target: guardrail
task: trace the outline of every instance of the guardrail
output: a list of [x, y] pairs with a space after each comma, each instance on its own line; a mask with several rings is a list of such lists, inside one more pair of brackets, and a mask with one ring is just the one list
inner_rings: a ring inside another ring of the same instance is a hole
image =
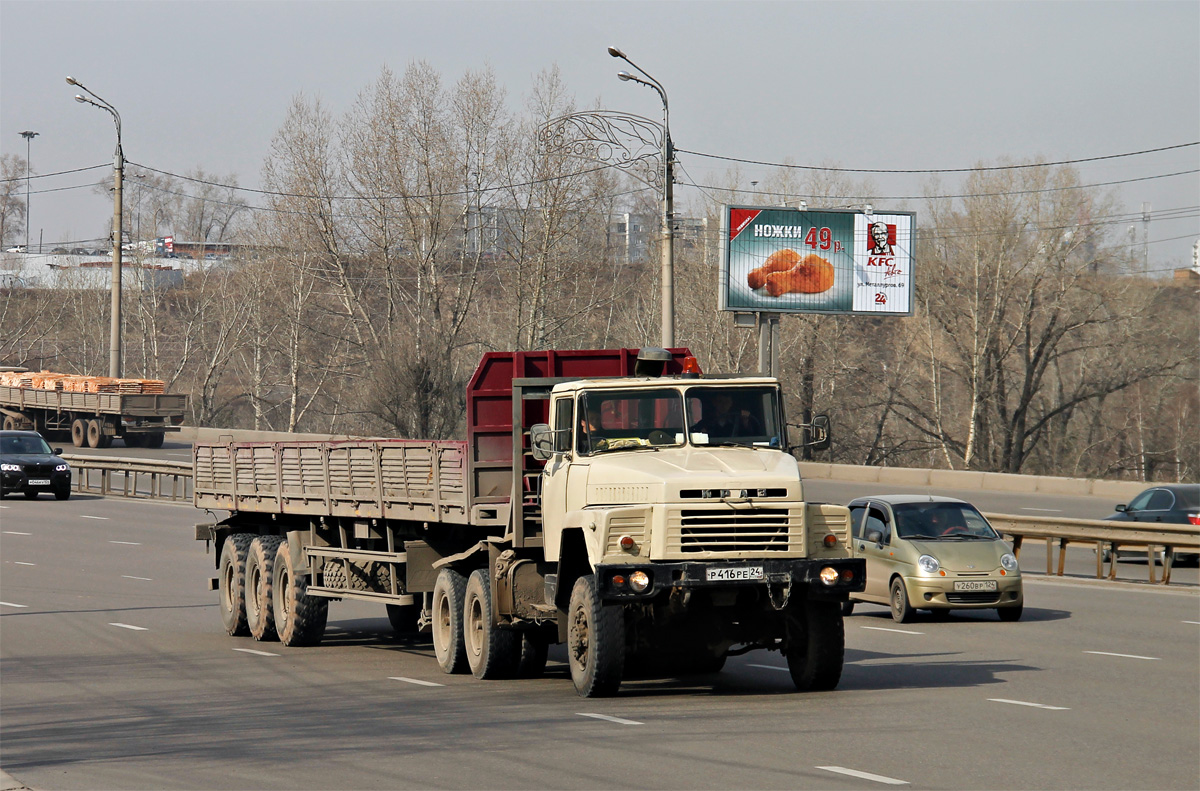
[[[1071, 543], [1086, 543], [1094, 546], [1096, 553], [1096, 578], [1104, 577], [1103, 556], [1105, 549], [1111, 550], [1107, 578], [1116, 580], [1117, 551], [1123, 547], [1146, 548], [1149, 582], [1157, 582], [1154, 558], [1157, 547], [1164, 548], [1162, 584], [1169, 584], [1174, 557], [1178, 549], [1200, 554], [1200, 528], [1193, 525], [1158, 522], [1117, 522], [1105, 520], [1076, 519], [988, 513], [986, 517], [998, 531], [1013, 538], [1014, 552], [1018, 557], [1024, 538], [1045, 539], [1047, 543], [1047, 575], [1064, 576], [1066, 547]], [[1054, 544], [1058, 546], [1057, 570], [1053, 567]]]
[[[1200, 554], [1200, 528], [1189, 524], [1126, 522], [988, 513], [986, 517], [998, 531], [1012, 538], [1015, 553], [1018, 557], [1025, 539], [1045, 539], [1047, 546], [1047, 575], [1064, 576], [1066, 547], [1070, 544], [1089, 544], [1096, 549], [1096, 578], [1116, 579], [1117, 550], [1121, 548], [1145, 548], [1148, 558], [1149, 582], [1157, 582], [1154, 556], [1158, 547], [1164, 550], [1162, 584], [1169, 584], [1174, 556], [1178, 550]], [[85, 455], [63, 455], [72, 466], [75, 491], [84, 493], [175, 501], [191, 500], [192, 495], [192, 464], [187, 462], [155, 461]], [[1103, 572], [1103, 552], [1111, 548], [1108, 573]], [[1058, 547], [1057, 568], [1054, 563], [1054, 545]]]
[[190, 501], [192, 496], [192, 465], [188, 462], [154, 461], [113, 457], [72, 454], [62, 456], [72, 467], [73, 488], [76, 492], [114, 496], [173, 501]]

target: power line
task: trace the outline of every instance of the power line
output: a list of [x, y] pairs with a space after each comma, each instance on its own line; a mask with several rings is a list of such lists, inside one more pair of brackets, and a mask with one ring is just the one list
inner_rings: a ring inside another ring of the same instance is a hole
[[676, 148], [677, 152], [708, 158], [747, 164], [790, 169], [850, 173], [919, 174], [954, 173], [1011, 170], [1066, 165], [1136, 156], [1200, 145], [1200, 141], [1118, 154], [1042, 163], [1035, 163], [1001, 166], [984, 166], [964, 168], [920, 169], [878, 169], [827, 167], [768, 162], [705, 153]]
[[[29, 179], [38, 179], [89, 171], [101, 168], [108, 168], [113, 166], [110, 164], [103, 164], [88, 167], [50, 173], [31, 175]], [[26, 180], [25, 176], [0, 179], [0, 183], [5, 183], [17, 181]]]

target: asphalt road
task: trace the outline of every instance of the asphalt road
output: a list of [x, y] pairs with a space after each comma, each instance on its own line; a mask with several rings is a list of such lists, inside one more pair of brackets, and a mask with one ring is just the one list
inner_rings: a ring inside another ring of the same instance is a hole
[[840, 687], [831, 693], [796, 694], [779, 655], [760, 651], [730, 660], [723, 672], [711, 676], [627, 682], [615, 699], [589, 700], [575, 696], [559, 649], [542, 680], [484, 682], [440, 673], [428, 641], [395, 638], [379, 604], [333, 603], [328, 638], [319, 648], [293, 648], [224, 636], [208, 581], [215, 561], [191, 535], [198, 515], [191, 507], [79, 496], [67, 501], [5, 499], [0, 509], [0, 769], [33, 789], [558, 788], [866, 789], [901, 783], [930, 789], [1195, 789], [1200, 787], [1200, 593], [1194, 588], [1027, 577], [1025, 618], [1004, 624], [991, 612], [897, 625], [883, 608], [861, 606], [846, 621], [847, 663]]

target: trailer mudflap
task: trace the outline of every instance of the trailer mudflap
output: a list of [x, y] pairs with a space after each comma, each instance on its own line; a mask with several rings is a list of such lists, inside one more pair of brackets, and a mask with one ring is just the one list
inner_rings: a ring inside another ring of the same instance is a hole
[[[602, 599], [609, 601], [634, 601], [652, 598], [665, 590], [682, 590], [740, 586], [764, 586], [772, 595], [786, 588], [789, 595], [802, 588], [807, 599], [846, 601], [849, 594], [865, 590], [865, 560], [860, 558], [803, 558], [782, 560], [724, 560], [612, 564], [601, 564], [596, 567], [596, 576]], [[639, 571], [649, 575], [650, 583], [642, 592], [635, 592], [630, 584], [631, 575]], [[824, 576], [833, 580], [827, 583], [821, 573], [828, 568]]]

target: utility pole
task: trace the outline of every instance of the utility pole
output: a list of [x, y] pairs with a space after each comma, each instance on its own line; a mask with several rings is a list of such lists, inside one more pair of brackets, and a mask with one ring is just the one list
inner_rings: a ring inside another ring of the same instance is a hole
[[27, 141], [27, 170], [26, 213], [25, 224], [26, 228], [25, 241], [25, 252], [28, 256], [30, 252], [30, 238], [29, 234], [30, 228], [30, 180], [31, 176], [30, 143], [32, 139], [40, 134], [34, 131], [23, 131], [19, 133]]

